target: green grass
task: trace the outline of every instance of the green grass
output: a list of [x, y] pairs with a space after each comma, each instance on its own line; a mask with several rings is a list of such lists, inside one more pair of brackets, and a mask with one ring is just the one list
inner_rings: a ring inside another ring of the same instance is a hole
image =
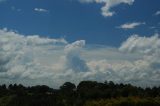
[[109, 99], [105, 99], [97, 100], [87, 101], [84, 106], [160, 106], [160, 97], [154, 98], [143, 98], [133, 97], [129, 97], [127, 98], [123, 98]]
[[8, 105], [10, 102], [14, 97], [15, 96], [2, 96], [4, 97], [0, 97], [0, 106], [10, 106]]

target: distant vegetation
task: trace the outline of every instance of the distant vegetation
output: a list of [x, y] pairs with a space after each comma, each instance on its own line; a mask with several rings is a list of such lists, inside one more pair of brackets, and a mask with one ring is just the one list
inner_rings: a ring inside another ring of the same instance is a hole
[[129, 84], [116, 84], [111, 81], [109, 82], [100, 83], [95, 81], [83, 81], [79, 83], [77, 87], [73, 83], [67, 82], [65, 83], [58, 89], [49, 88], [48, 86], [44, 85], [40, 85], [29, 87], [24, 87], [23, 85], [11, 84], [7, 87], [5, 86], [7, 85], [1, 85], [0, 88], [0, 106], [160, 106], [160, 87], [146, 88], [137, 87]]

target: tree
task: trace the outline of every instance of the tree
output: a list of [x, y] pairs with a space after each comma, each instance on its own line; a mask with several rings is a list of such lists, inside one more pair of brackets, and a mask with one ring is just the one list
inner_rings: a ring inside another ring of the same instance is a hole
[[74, 84], [70, 82], [66, 82], [61, 86], [60, 87], [61, 90], [65, 90], [68, 91], [66, 90], [70, 91], [74, 91], [76, 88], [75, 84]]

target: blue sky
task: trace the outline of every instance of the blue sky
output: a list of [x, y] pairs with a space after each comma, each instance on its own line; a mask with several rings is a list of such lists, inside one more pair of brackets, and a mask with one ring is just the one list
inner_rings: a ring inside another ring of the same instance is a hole
[[83, 80], [91, 80], [103, 82], [106, 81], [113, 81], [117, 83], [130, 83], [135, 85], [144, 87], [149, 86], [160, 86], [160, 76], [160, 0], [0, 0], [0, 76], [0, 84], [20, 83], [26, 85], [32, 85], [43, 84], [56, 88], [63, 84], [64, 82], [69, 81], [77, 84]]
[[[84, 2], [83, 3], [77, 0], [7, 0], [0, 3], [0, 28], [6, 28], [17, 31], [22, 34], [26, 35], [33, 34], [37, 34], [45, 37], [46, 36], [52, 38], [58, 38], [65, 37], [68, 41], [72, 42], [76, 40], [82, 40], [80, 39], [86, 40], [87, 44], [98, 44], [112, 46], [118, 46], [126, 39], [133, 34], [138, 34], [148, 36], [152, 35], [154, 33], [159, 32], [160, 28], [160, 15], [153, 15], [160, 10], [160, 0], [135, 0], [132, 5], [128, 5], [124, 3], [119, 4], [111, 8], [111, 11], [115, 11], [115, 14], [112, 16], [108, 16], [106, 17], [101, 14], [101, 9], [106, 3], [100, 3], [92, 2], [88, 3]], [[142, 24], [134, 28], [128, 29], [119, 28], [119, 26], [128, 23], [133, 23], [138, 22]], [[44, 9], [47, 11], [35, 11], [36, 7], [38, 9]]]

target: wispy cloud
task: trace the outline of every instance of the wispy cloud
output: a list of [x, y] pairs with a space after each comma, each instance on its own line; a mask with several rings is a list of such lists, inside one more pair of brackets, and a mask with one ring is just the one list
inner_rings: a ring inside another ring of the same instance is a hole
[[85, 3], [94, 3], [92, 2], [103, 4], [105, 5], [101, 8], [102, 14], [103, 16], [108, 17], [113, 16], [115, 13], [115, 11], [111, 11], [110, 9], [120, 4], [125, 4], [132, 5], [134, 1], [135, 0], [79, 0], [80, 2]]
[[16, 7], [12, 6], [11, 8], [13, 11], [17, 11], [20, 12], [22, 10], [18, 8], [18, 10]]
[[6, 1], [8, 0], [0, 0], [0, 2]]
[[39, 12], [48, 12], [48, 10], [47, 9], [39, 8], [35, 8], [34, 11]]
[[141, 25], [144, 25], [146, 23], [144, 22], [135, 22], [131, 23], [126, 23], [119, 26], [116, 28], [127, 29], [133, 29]]
[[157, 15], [155, 16], [160, 15], [160, 11], [158, 11], [153, 15]]

